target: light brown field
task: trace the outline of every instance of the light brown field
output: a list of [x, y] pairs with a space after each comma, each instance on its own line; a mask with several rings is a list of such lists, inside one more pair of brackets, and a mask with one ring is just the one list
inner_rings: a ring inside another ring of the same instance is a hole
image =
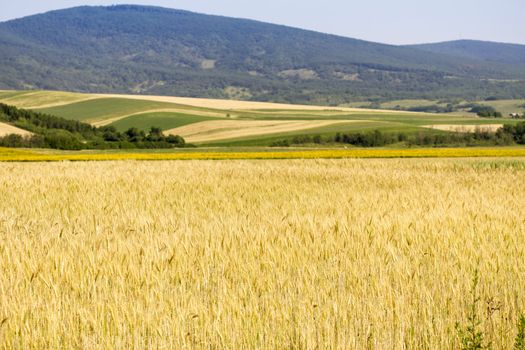
[[265, 110], [273, 109], [323, 111], [365, 111], [360, 109], [305, 105], [296, 105], [275, 103], [244, 101], [213, 99], [195, 98], [166, 96], [139, 95], [121, 94], [87, 94], [56, 91], [29, 91], [11, 98], [2, 99], [4, 103], [16, 105], [21, 108], [43, 108], [52, 107], [99, 98], [120, 98], [171, 103], [179, 104], [196, 107], [218, 109], [229, 109], [227, 110], [240, 109], [248, 110], [259, 109]]
[[54, 91], [28, 91], [12, 97], [1, 99], [0, 100], [3, 103], [17, 106], [19, 108], [24, 108], [28, 109], [37, 108], [44, 108], [60, 106], [83, 101], [91, 100], [99, 98], [100, 96], [88, 94]]
[[355, 120], [351, 121], [339, 120], [298, 120], [278, 120], [274, 121], [258, 120], [218, 120], [216, 121], [207, 121], [195, 123], [165, 131], [166, 135], [178, 135], [182, 136], [189, 142], [205, 142], [251, 136], [272, 134], [317, 128], [337, 124], [345, 124], [359, 122], [364, 122]]
[[429, 125], [424, 127], [435, 129], [438, 130], [457, 132], [460, 133], [469, 133], [474, 132], [477, 130], [483, 131], [494, 132], [503, 126], [503, 124], [497, 124], [463, 125], [457, 125], [452, 124], [450, 125], [446, 125], [440, 124], [442, 125]]
[[2, 137], [11, 134], [15, 134], [23, 136], [28, 136], [32, 135], [32, 133], [28, 131], [21, 129], [5, 123], [0, 123], [0, 137]]
[[494, 349], [512, 349], [518, 314], [525, 312], [525, 188], [525, 166], [522, 160], [324, 160], [234, 161], [215, 161], [48, 163], [0, 163], [0, 348], [41, 349], [75, 348], [94, 349], [164, 348], [175, 349], [459, 349], [455, 323], [465, 324], [472, 276], [477, 268], [480, 274], [478, 311], [483, 321], [481, 327]]
[[[135, 95], [107, 94], [99, 94], [98, 97], [110, 97], [134, 99], [152, 101], [174, 103], [196, 107], [233, 110], [256, 110], [261, 109], [272, 110], [287, 110], [324, 111], [344, 111], [351, 112], [368, 111], [376, 113], [380, 113], [383, 111], [352, 108], [336, 107], [322, 106], [304, 105], [286, 104], [263, 102], [243, 101], [229, 100], [196, 98], [183, 97], [161, 96]], [[383, 112], [389, 113], [392, 111], [384, 111]]]

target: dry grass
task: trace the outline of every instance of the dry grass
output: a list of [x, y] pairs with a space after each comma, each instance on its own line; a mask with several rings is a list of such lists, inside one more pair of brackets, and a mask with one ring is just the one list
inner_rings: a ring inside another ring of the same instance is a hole
[[0, 137], [2, 137], [11, 134], [15, 134], [23, 136], [28, 136], [32, 135], [32, 133], [28, 131], [24, 130], [8, 124], [0, 122]]
[[348, 121], [342, 120], [276, 120], [272, 121], [262, 120], [219, 120], [215, 121], [206, 121], [191, 124], [165, 131], [165, 134], [179, 135], [184, 137], [188, 142], [193, 143], [205, 142], [238, 138], [252, 136], [276, 134], [322, 127], [338, 124], [345, 124], [359, 122], [364, 122], [359, 120]]
[[461, 133], [469, 133], [474, 132], [477, 130], [484, 132], [496, 132], [499, 128], [503, 127], [503, 124], [491, 124], [469, 125], [455, 125], [453, 124], [449, 125], [439, 124], [437, 125], [430, 125], [425, 127], [439, 130], [456, 132]]
[[86, 348], [91, 349], [134, 348], [182, 348], [277, 349], [283, 348], [386, 349], [458, 349], [454, 323], [465, 319], [471, 277], [477, 267], [480, 272], [481, 315], [486, 319], [485, 305], [500, 305], [485, 322], [487, 335], [497, 350], [511, 348], [517, 315], [525, 310], [525, 222], [524, 171], [506, 161], [497, 166], [480, 166], [478, 160], [286, 160], [280, 161], [225, 161], [61, 163], [0, 163], [0, 348]]

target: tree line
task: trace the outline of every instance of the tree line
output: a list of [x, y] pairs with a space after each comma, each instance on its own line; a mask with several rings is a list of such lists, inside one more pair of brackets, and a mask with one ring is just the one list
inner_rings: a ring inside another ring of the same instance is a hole
[[337, 133], [334, 135], [300, 135], [285, 139], [275, 141], [270, 145], [273, 147], [287, 147], [292, 145], [315, 144], [346, 144], [359, 147], [381, 147], [400, 143], [409, 146], [425, 146], [429, 147], [446, 146], [473, 146], [525, 144], [525, 121], [514, 125], [506, 124], [495, 132], [488, 131], [478, 127], [473, 133], [434, 133], [424, 132], [409, 134], [401, 132], [382, 132], [378, 130], [367, 132], [345, 133]]
[[0, 103], [0, 121], [5, 122], [32, 133], [34, 135], [25, 137], [15, 134], [0, 137], [0, 146], [7, 147], [48, 148], [68, 150], [95, 149], [134, 149], [189, 147], [183, 137], [174, 135], [164, 135], [160, 128], [152, 127], [148, 133], [133, 127], [123, 132], [118, 132], [114, 126], [95, 127], [89, 124], [42, 113], [26, 110]]

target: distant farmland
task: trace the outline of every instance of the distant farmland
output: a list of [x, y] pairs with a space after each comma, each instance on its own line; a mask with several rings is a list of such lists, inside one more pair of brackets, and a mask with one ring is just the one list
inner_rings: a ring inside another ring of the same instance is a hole
[[376, 130], [408, 133], [429, 132], [428, 126], [451, 125], [477, 125], [501, 123], [501, 120], [464, 115], [419, 113], [399, 111], [333, 107], [290, 105], [243, 101], [199, 99], [159, 96], [86, 94], [46, 91], [0, 91], [0, 102], [13, 105], [22, 108], [31, 109], [69, 119], [82, 121], [98, 126], [109, 125], [123, 131], [131, 127], [148, 130], [153, 126], [158, 127], [168, 133], [177, 133], [196, 144], [205, 144], [211, 142], [216, 145], [236, 144], [265, 146], [270, 144], [277, 138], [293, 137], [297, 135], [332, 135], [338, 132], [351, 132]]

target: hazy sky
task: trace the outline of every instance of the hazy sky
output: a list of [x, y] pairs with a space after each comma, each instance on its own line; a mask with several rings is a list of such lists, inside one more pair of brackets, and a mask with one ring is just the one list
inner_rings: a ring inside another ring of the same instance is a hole
[[0, 21], [21, 17], [51, 10], [83, 5], [107, 5], [120, 3], [153, 5], [187, 10], [204, 13], [253, 19], [374, 41], [395, 44], [431, 42], [459, 39], [474, 39], [518, 43], [525, 44], [525, 0], [340, 0], [268, 0], [260, 1], [238, 0], [141, 0], [137, 1], [101, 0], [0, 0]]

